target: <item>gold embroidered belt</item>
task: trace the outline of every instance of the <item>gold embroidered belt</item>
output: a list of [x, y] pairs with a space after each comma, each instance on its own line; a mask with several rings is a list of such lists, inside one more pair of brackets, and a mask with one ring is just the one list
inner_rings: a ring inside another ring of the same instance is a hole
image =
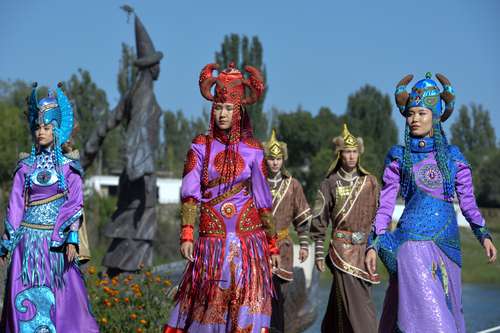
[[219, 196], [216, 197], [208, 201], [207, 204], [214, 206], [237, 194], [247, 186], [247, 182], [242, 182], [237, 184], [230, 189]]
[[280, 241], [281, 241], [289, 237], [289, 229], [287, 228], [285, 229], [279, 230], [277, 233], [277, 240]]
[[52, 230], [54, 229], [54, 225], [47, 225], [33, 224], [22, 221], [21, 226], [32, 229], [41, 230]]
[[342, 230], [335, 230], [333, 234], [333, 238], [334, 238], [348, 244], [357, 245], [364, 244], [367, 240], [367, 236], [365, 232], [354, 232]]
[[53, 196], [49, 197], [45, 199], [40, 200], [32, 201], [27, 204], [27, 206], [34, 206], [46, 204], [53, 201], [57, 200], [65, 196], [66, 194], [66, 192], [62, 193], [59, 193]]

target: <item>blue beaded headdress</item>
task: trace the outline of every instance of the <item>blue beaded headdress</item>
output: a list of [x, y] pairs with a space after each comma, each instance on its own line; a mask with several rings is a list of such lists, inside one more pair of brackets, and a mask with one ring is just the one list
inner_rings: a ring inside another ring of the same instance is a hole
[[[61, 146], [70, 140], [74, 125], [74, 118], [73, 109], [68, 99], [62, 90], [62, 85], [60, 82], [57, 86], [55, 97], [53, 92], [50, 90], [48, 96], [40, 100], [37, 97], [37, 85], [36, 81], [33, 85], [32, 91], [28, 100], [28, 118], [30, 129], [33, 135], [38, 125], [53, 124], [54, 145], [54, 149], [56, 160], [55, 162], [58, 170], [59, 186], [62, 190], [66, 188], [65, 180], [61, 168], [63, 161], [63, 155]], [[36, 147], [33, 143], [30, 159], [34, 163], [36, 152]]]
[[[436, 158], [438, 166], [443, 176], [444, 195], [446, 199], [453, 197], [454, 191], [454, 187], [449, 164], [449, 159], [447, 147], [448, 143], [442, 127], [442, 122], [446, 121], [451, 115], [454, 109], [455, 97], [454, 91], [449, 80], [443, 74], [436, 74], [436, 77], [443, 86], [443, 91], [441, 92], [436, 82], [431, 79], [432, 74], [428, 72], [425, 78], [417, 82], [412, 89], [410, 93], [406, 92], [406, 87], [414, 77], [411, 74], [404, 77], [398, 84], [396, 88], [395, 95], [396, 103], [401, 114], [406, 117], [408, 110], [413, 107], [423, 107], [431, 110], [433, 115], [433, 131], [436, 153]], [[401, 184], [401, 191], [403, 198], [413, 191], [415, 184], [414, 176], [412, 170], [413, 164], [411, 158], [410, 144], [411, 140], [409, 127], [406, 123], [405, 134], [405, 145], [402, 168], [403, 172]], [[442, 107], [443, 101], [445, 105], [444, 112]]]

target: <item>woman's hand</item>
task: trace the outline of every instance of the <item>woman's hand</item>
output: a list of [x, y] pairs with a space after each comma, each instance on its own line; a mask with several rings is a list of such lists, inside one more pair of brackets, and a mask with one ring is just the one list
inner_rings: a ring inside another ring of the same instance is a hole
[[373, 249], [369, 249], [367, 253], [366, 252], [365, 263], [366, 268], [370, 274], [371, 275], [375, 275], [376, 273], [377, 258], [377, 254], [375, 250]]
[[274, 254], [272, 255], [271, 256], [271, 261], [272, 267], [276, 269], [280, 268], [281, 264], [281, 258], [279, 254]]
[[307, 261], [308, 255], [309, 257], [309, 252], [308, 248], [302, 247], [301, 247], [299, 251], [299, 260], [302, 264], [306, 259]]
[[68, 244], [66, 247], [66, 251], [67, 261], [70, 263], [74, 261], [77, 257], [77, 253], [76, 246], [73, 244]]
[[180, 250], [182, 257], [192, 262], [194, 262], [193, 251], [193, 242], [189, 241], [186, 241], [181, 244]]
[[497, 257], [497, 251], [490, 238], [485, 238], [483, 242], [483, 246], [485, 250], [486, 255], [488, 258], [489, 259], [488, 262], [491, 263], [495, 262]]
[[325, 259], [321, 258], [320, 259], [316, 259], [315, 264], [315, 265], [318, 270], [318, 271], [323, 272], [325, 271]]

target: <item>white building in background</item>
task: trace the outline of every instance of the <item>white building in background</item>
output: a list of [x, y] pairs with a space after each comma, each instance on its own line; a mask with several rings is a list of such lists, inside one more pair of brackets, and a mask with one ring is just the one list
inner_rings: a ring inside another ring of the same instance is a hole
[[[86, 179], [85, 183], [86, 191], [93, 191], [102, 196], [116, 196], [118, 193], [119, 176], [105, 175], [98, 175], [96, 176], [92, 176]], [[180, 203], [180, 197], [181, 179], [171, 178], [163, 178], [157, 177], [157, 186], [158, 200], [160, 204], [173, 204]]]

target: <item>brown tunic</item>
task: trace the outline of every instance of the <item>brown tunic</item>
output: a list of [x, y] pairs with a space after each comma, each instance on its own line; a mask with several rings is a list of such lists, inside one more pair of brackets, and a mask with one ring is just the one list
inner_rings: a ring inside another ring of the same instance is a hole
[[316, 259], [324, 257], [323, 245], [329, 224], [332, 223], [332, 237], [328, 251], [329, 257], [334, 267], [341, 271], [371, 283], [379, 283], [379, 276], [371, 276], [366, 270], [364, 262], [367, 239], [371, 230], [372, 222], [375, 216], [378, 202], [379, 190], [376, 178], [371, 175], [361, 175], [352, 181], [347, 180], [337, 171], [324, 180], [321, 184], [314, 210], [314, 216], [311, 226], [311, 236], [315, 243]]
[[299, 242], [302, 247], [308, 247], [308, 235], [309, 225], [312, 215], [311, 210], [304, 195], [302, 187], [298, 181], [292, 177], [287, 177], [283, 176], [282, 180], [273, 188], [271, 183], [271, 191], [273, 195], [273, 215], [278, 236], [278, 246], [280, 250], [281, 263], [281, 267], [273, 273], [287, 281], [293, 281], [293, 242], [288, 233], [288, 229], [292, 223], [299, 236]]

